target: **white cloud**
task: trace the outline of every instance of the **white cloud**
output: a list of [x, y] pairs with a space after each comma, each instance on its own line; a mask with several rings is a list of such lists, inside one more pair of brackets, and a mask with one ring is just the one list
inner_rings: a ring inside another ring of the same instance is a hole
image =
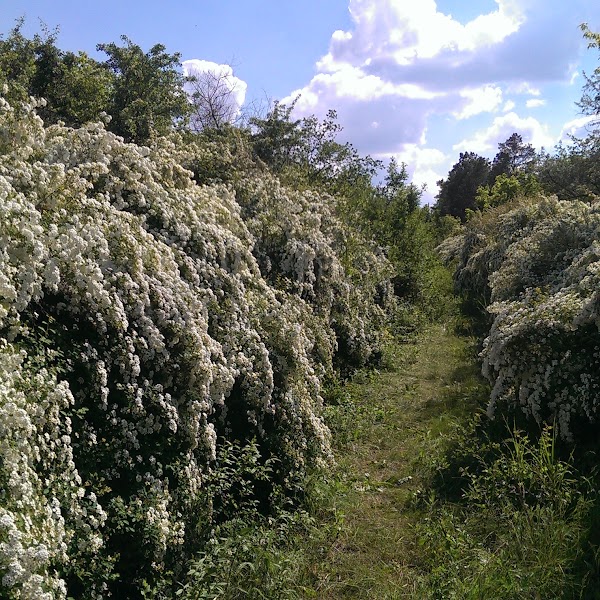
[[[230, 98], [232, 105], [231, 113], [233, 118], [238, 116], [245, 101], [247, 87], [247, 83], [233, 74], [233, 70], [231, 66], [226, 64], [220, 64], [209, 61], [198, 59], [191, 59], [182, 62], [182, 68], [185, 76], [197, 76], [201, 78], [202, 74], [209, 73], [214, 75], [227, 86], [231, 93]], [[188, 93], [191, 91], [188, 86]]]
[[569, 85], [573, 85], [581, 75], [578, 70], [574, 70], [569, 81]]
[[526, 101], [526, 107], [529, 108], [535, 108], [543, 106], [546, 104], [546, 100], [537, 98], [535, 99], [530, 99]]
[[368, 101], [384, 97], [401, 97], [409, 99], [432, 99], [442, 94], [429, 91], [419, 85], [408, 83], [395, 84], [374, 75], [365, 74], [361, 69], [350, 65], [345, 65], [332, 73], [318, 73], [307, 87], [293, 92], [281, 101], [285, 104], [289, 104], [296, 96], [301, 95], [298, 107], [301, 110], [305, 108], [314, 107], [319, 101], [320, 96], [333, 92], [340, 100], [345, 98], [360, 101]]
[[422, 147], [416, 144], [407, 144], [403, 150], [393, 155], [399, 163], [405, 163], [410, 174], [414, 184], [420, 187], [424, 185], [426, 188], [422, 199], [424, 204], [431, 204], [437, 191], [437, 182], [445, 177], [448, 157], [439, 149]]
[[509, 85], [508, 90], [511, 93], [519, 95], [526, 95], [537, 96], [541, 95], [541, 90], [533, 86], [530, 82], [521, 81], [521, 82]]
[[524, 17], [517, 3], [511, 3], [504, 0], [496, 0], [498, 7], [495, 11], [482, 15], [463, 25], [450, 16], [438, 11], [435, 0], [421, 0], [417, 2], [405, 2], [394, 0], [350, 0], [349, 9], [356, 28], [350, 32], [337, 31], [333, 34], [329, 53], [317, 65], [319, 69], [327, 71], [337, 70], [341, 64], [349, 62], [359, 65], [380, 57], [392, 58], [399, 66], [413, 63], [415, 59], [430, 59], [447, 50], [472, 52], [484, 47], [497, 44], [519, 29]]
[[[516, 131], [536, 147], [552, 147], [555, 141], [549, 131], [557, 132], [567, 117], [560, 120], [559, 112], [572, 107], [560, 107], [548, 123], [519, 116], [514, 112], [518, 102], [532, 109], [546, 101], [554, 107], [550, 84], [568, 83], [580, 54], [582, 40], [577, 25], [593, 13], [597, 0], [571, 0], [568, 6], [562, 0], [495, 0], [496, 9], [463, 23], [442, 12], [434, 0], [348, 0], [353, 24], [347, 31], [337, 31], [332, 35], [328, 53], [316, 63], [316, 74], [306, 85], [281, 100], [288, 104], [300, 94], [295, 111], [297, 118], [313, 114], [322, 119], [329, 108], [335, 108], [343, 128], [342, 139], [353, 143], [360, 152], [379, 156], [394, 156], [406, 162], [417, 183], [427, 183], [431, 192], [447, 167], [442, 158], [454, 156], [451, 148], [494, 155], [498, 145]], [[429, 132], [434, 141], [420, 153], [415, 148], [426, 146], [425, 133], [434, 122], [437, 130]], [[556, 30], [573, 34], [553, 35]], [[458, 135], [465, 139], [456, 144]]]
[[560, 137], [560, 141], [565, 142], [570, 142], [571, 137], [582, 138], [586, 137], [588, 133], [588, 128], [593, 122], [597, 120], [597, 117], [593, 116], [585, 116], [568, 121], [565, 123], [561, 131]]
[[469, 88], [460, 91], [459, 95], [468, 101], [459, 111], [453, 113], [456, 118], [460, 120], [465, 119], [484, 112], [495, 112], [502, 102], [502, 91], [500, 87], [492, 85], [487, 85], [482, 87], [473, 89]]
[[531, 117], [521, 118], [514, 111], [505, 115], [496, 117], [490, 127], [479, 131], [470, 138], [461, 141], [453, 146], [454, 151], [472, 151], [482, 155], [490, 156], [494, 154], [499, 143], [506, 141], [511, 134], [516, 132], [521, 135], [525, 143], [531, 143], [535, 148], [552, 147], [556, 141], [548, 132], [548, 127]]

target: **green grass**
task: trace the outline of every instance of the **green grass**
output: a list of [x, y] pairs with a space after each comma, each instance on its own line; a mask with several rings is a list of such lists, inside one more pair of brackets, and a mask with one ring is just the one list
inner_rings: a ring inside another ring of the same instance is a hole
[[493, 600], [530, 599], [593, 600], [600, 597], [600, 510], [597, 498], [596, 454], [589, 450], [576, 460], [557, 445], [551, 429], [523, 433], [514, 421], [488, 421], [483, 412], [490, 390], [479, 374], [475, 339], [456, 335], [451, 328], [437, 325], [424, 330], [413, 342], [391, 346], [379, 371], [362, 371], [349, 382], [330, 388], [325, 413], [333, 434], [337, 463], [333, 471], [316, 474], [306, 482], [303, 510], [295, 506], [269, 517], [260, 516], [250, 505], [220, 527], [214, 542], [192, 565], [189, 582], [178, 592], [181, 598], [298, 600], [387, 599]]
[[343, 516], [342, 524], [330, 539], [319, 540], [313, 561], [312, 577], [315, 597], [321, 599], [348, 598], [415, 598], [422, 576], [418, 565], [419, 551], [415, 525], [419, 522], [421, 510], [415, 508], [413, 500], [430, 478], [430, 455], [442, 453], [462, 419], [472, 412], [486, 392], [474, 361], [471, 340], [458, 338], [441, 325], [422, 333], [417, 342], [395, 346], [387, 357], [385, 367], [379, 371], [362, 374], [336, 393], [336, 403], [328, 409], [328, 419], [337, 444], [338, 462], [338, 491], [333, 500], [335, 514]]
[[380, 371], [361, 374], [332, 394], [327, 416], [337, 444], [338, 465], [336, 473], [321, 494], [317, 525], [307, 546], [307, 568], [305, 596], [322, 600], [353, 599], [513, 599], [592, 599], [600, 597], [598, 549], [598, 503], [593, 468], [586, 479], [568, 456], [560, 455], [550, 428], [526, 435], [504, 420], [488, 421], [483, 413], [490, 389], [480, 376], [474, 339], [457, 336], [451, 329], [436, 325], [423, 332], [414, 343], [395, 346]]

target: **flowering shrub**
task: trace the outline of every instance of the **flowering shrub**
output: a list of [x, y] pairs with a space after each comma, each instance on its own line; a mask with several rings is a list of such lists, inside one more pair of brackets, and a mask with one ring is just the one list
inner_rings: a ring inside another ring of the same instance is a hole
[[195, 180], [225, 182], [233, 187], [242, 217], [254, 240], [252, 251], [264, 278], [275, 288], [302, 299], [313, 313], [312, 325], [305, 318], [305, 323], [318, 341], [313, 354], [326, 371], [334, 364], [341, 371], [350, 371], [366, 364], [379, 354], [382, 342], [382, 334], [390, 314], [395, 311], [395, 299], [390, 281], [395, 271], [381, 249], [373, 246], [354, 228], [344, 224], [337, 214], [340, 205], [339, 200], [321, 191], [292, 189], [266, 170], [264, 164], [252, 157], [250, 142], [235, 129], [217, 139], [177, 137], [178, 161], [193, 171]]
[[[600, 204], [562, 201], [551, 198], [521, 204], [489, 221], [486, 230], [477, 230], [478, 224], [460, 240], [447, 243], [464, 250], [458, 269], [459, 284], [468, 280], [465, 273], [479, 277], [480, 285], [488, 285], [491, 304], [487, 307], [494, 319], [482, 352], [483, 372], [494, 385], [488, 411], [493, 415], [502, 406], [517, 408], [540, 423], [554, 420], [562, 438], [572, 439], [579, 429], [597, 421], [600, 414], [600, 311], [598, 291], [600, 287], [600, 246], [598, 242], [600, 227]], [[495, 226], [497, 231], [494, 237], [484, 234]]]
[[[176, 158], [182, 153], [173, 140], [162, 138], [151, 148], [126, 144], [98, 123], [72, 130], [59, 124], [46, 128], [35, 113], [35, 102], [14, 108], [0, 98], [0, 448], [0, 589], [5, 598], [64, 598], [67, 594], [83, 598], [109, 597], [121, 576], [120, 594], [144, 586], [193, 553], [198, 519], [210, 519], [210, 506], [197, 507], [207, 472], [216, 468], [217, 446], [224, 437], [242, 444], [255, 438], [265, 459], [277, 458], [274, 478], [289, 489], [309, 465], [329, 460], [329, 434], [320, 417], [320, 377], [328, 370], [335, 342], [329, 327], [351, 303], [356, 316], [367, 301], [351, 299], [343, 270], [320, 228], [311, 240], [308, 229], [319, 224], [309, 210], [319, 201], [308, 194], [288, 198], [283, 190], [275, 192], [285, 242], [274, 251], [275, 262], [266, 250], [273, 235], [258, 240], [259, 220], [244, 221], [232, 188], [222, 185], [198, 186]], [[344, 325], [362, 356], [374, 350], [365, 311], [358, 326]], [[303, 197], [307, 201], [302, 228], [293, 226], [294, 217], [284, 215]], [[267, 257], [288, 280], [284, 286], [268, 274]]]
[[394, 269], [381, 252], [369, 247], [359, 234], [343, 226], [335, 213], [335, 200], [326, 194], [309, 191], [297, 191], [283, 186], [273, 176], [247, 177], [239, 183], [237, 196], [247, 225], [255, 238], [254, 253], [264, 277], [276, 287], [303, 299], [322, 323], [318, 329], [331, 332], [334, 337], [321, 346], [321, 355], [329, 356], [333, 352], [335, 364], [343, 370], [364, 366], [380, 351], [385, 320], [394, 309], [394, 298], [390, 280]]

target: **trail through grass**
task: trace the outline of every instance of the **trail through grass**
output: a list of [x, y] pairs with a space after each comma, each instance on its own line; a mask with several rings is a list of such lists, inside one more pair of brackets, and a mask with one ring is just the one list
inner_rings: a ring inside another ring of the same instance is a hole
[[365, 598], [388, 599], [417, 597], [420, 574], [414, 558], [418, 553], [414, 528], [419, 515], [412, 500], [422, 486], [429, 455], [437, 454], [461, 419], [472, 412], [486, 394], [485, 386], [480, 379], [471, 340], [459, 337], [443, 326], [435, 326], [422, 333], [417, 342], [399, 346], [391, 354], [384, 369], [357, 378], [340, 392], [337, 405], [331, 408], [330, 421], [338, 446], [340, 487], [332, 510], [344, 516], [328, 539], [320, 541], [313, 560], [314, 590], [318, 599]]

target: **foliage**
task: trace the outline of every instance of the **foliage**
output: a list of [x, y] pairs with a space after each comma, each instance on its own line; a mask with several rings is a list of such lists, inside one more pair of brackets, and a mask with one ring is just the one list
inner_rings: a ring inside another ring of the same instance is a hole
[[527, 198], [514, 205], [472, 220], [462, 237], [446, 242], [442, 250], [458, 259], [455, 278], [459, 289], [472, 297], [479, 297], [482, 309], [487, 307], [493, 319], [482, 353], [484, 373], [494, 385], [488, 411], [493, 414], [501, 407], [519, 410], [539, 423], [556, 421], [558, 433], [567, 440], [583, 434], [597, 418], [597, 401], [600, 382], [597, 375], [599, 333], [596, 291], [598, 267], [597, 231], [600, 226], [599, 205], [540, 198], [537, 202]]
[[30, 40], [21, 33], [24, 22], [20, 19], [6, 39], [0, 39], [0, 83], [10, 83], [6, 98], [17, 106], [31, 96], [46, 99], [46, 105], [38, 105], [38, 112], [47, 124], [62, 122], [70, 126], [78, 127], [88, 122], [100, 120], [104, 112], [113, 118], [107, 128], [128, 140], [146, 144], [153, 136], [163, 135], [171, 131], [176, 123], [184, 123], [190, 111], [190, 102], [183, 88], [184, 77], [180, 71], [180, 54], [167, 54], [164, 46], [157, 44], [146, 53], [124, 35], [121, 39], [124, 45], [112, 43], [100, 44], [96, 47], [108, 55], [106, 62], [95, 61], [84, 53], [65, 52], [56, 47], [57, 31], [50, 32], [45, 29]]
[[172, 129], [174, 121], [187, 117], [190, 111], [189, 101], [183, 87], [184, 78], [179, 69], [180, 53], [168, 54], [163, 44], [156, 44], [146, 53], [126, 36], [121, 36], [122, 46], [112, 43], [98, 44], [97, 49], [109, 55], [105, 65], [113, 75], [112, 80], [113, 92], [107, 112], [114, 118], [110, 130], [124, 137], [126, 141], [145, 143], [156, 135], [163, 135]]
[[492, 163], [490, 174], [490, 183], [492, 186], [500, 175], [504, 175], [511, 177], [521, 173], [526, 173], [531, 172], [536, 160], [536, 154], [535, 150], [531, 144], [524, 144], [521, 134], [513, 133], [506, 141], [498, 144], [498, 151]]
[[438, 182], [439, 190], [435, 207], [441, 215], [449, 215], [457, 217], [462, 221], [466, 220], [467, 209], [474, 210], [476, 206], [476, 200], [477, 190], [486, 183], [490, 174], [490, 164], [488, 160], [472, 152], [460, 153], [459, 161], [453, 166], [446, 179]]
[[[598, 117], [600, 114], [600, 66], [595, 68], [594, 72], [590, 75], [585, 74], [586, 82], [583, 89], [583, 94], [579, 104], [584, 114]], [[588, 25], [584, 23], [581, 26], [584, 36], [588, 41], [588, 48], [592, 48], [600, 50], [600, 33], [594, 32], [589, 29]], [[597, 127], [599, 123], [597, 119], [592, 124]]]
[[112, 78], [102, 64], [90, 58], [84, 53], [63, 52], [56, 45], [57, 31], [50, 32], [44, 28], [42, 34], [37, 34], [30, 40], [24, 37], [21, 32], [24, 22], [20, 19], [6, 39], [0, 41], [0, 80], [10, 84], [6, 97], [14, 100], [17, 108], [19, 101], [26, 101], [30, 96], [46, 99], [46, 105], [38, 105], [38, 114], [49, 124], [61, 121], [70, 126], [79, 126], [89, 121], [98, 119], [102, 113], [108, 109], [108, 104], [112, 91]]
[[496, 177], [492, 186], [483, 186], [478, 189], [476, 197], [476, 205], [479, 210], [485, 210], [491, 207], [496, 207], [505, 204], [514, 199], [521, 196], [534, 196], [541, 192], [541, 187], [535, 175], [531, 173], [518, 173], [514, 175], [509, 175], [502, 173]]
[[[586, 82], [582, 92], [582, 97], [578, 105], [584, 114], [592, 118], [587, 124], [588, 132], [587, 136], [581, 139], [572, 137], [567, 144], [559, 144], [554, 155], [542, 154], [539, 160], [538, 177], [547, 193], [556, 194], [560, 199], [593, 200], [600, 196], [600, 134], [598, 116], [600, 112], [600, 67], [597, 67], [591, 75], [584, 74]], [[588, 48], [600, 49], [599, 34], [593, 32], [584, 23], [581, 27], [585, 38], [589, 41]]]
[[540, 158], [537, 172], [537, 176], [544, 190], [549, 194], [555, 194], [560, 200], [579, 200], [590, 201], [600, 196], [600, 135], [592, 134], [583, 139], [573, 139], [569, 145], [559, 144], [554, 155], [545, 154]]
[[295, 102], [288, 106], [276, 102], [265, 118], [254, 117], [250, 121], [252, 129], [252, 143], [258, 158], [263, 161], [286, 183], [291, 183], [295, 186], [317, 188], [333, 194], [345, 195], [358, 183], [370, 182], [377, 169], [382, 165], [370, 157], [361, 157], [351, 144], [338, 142], [336, 138], [342, 128], [337, 122], [336, 110], [329, 110], [325, 118], [321, 122], [314, 116], [296, 120], [292, 119]]
[[310, 518], [304, 511], [290, 511], [291, 506], [280, 506], [274, 516], [265, 516], [261, 511], [261, 497], [260, 486], [271, 485], [272, 471], [270, 463], [262, 463], [257, 443], [251, 442], [244, 447], [228, 443], [221, 445], [217, 459], [219, 467], [210, 474], [204, 488], [204, 493], [208, 501], [212, 503], [212, 517], [206, 544], [190, 563], [184, 582], [174, 596], [182, 599], [217, 598], [223, 599], [246, 598], [297, 598], [296, 581], [298, 577], [299, 558], [293, 548], [293, 541], [313, 525]]
[[[2, 413], [5, 427], [1, 477], [23, 482], [17, 487], [5, 485], [2, 503], [7, 528], [2, 535], [2, 565], [6, 576], [3, 591], [9, 598], [42, 595], [51, 587], [82, 597], [108, 594], [118, 573], [128, 582], [125, 594], [181, 568], [195, 548], [193, 530], [205, 513], [196, 498], [214, 464], [218, 435], [243, 443], [256, 436], [264, 462], [278, 457], [271, 479], [293, 494], [307, 468], [329, 460], [329, 434], [319, 415], [321, 401], [319, 375], [329, 359], [315, 354], [314, 311], [300, 296], [269, 286], [250, 251], [256, 243], [240, 216], [241, 211], [230, 190], [222, 186], [199, 187], [175, 160], [179, 152], [167, 138], [150, 148], [127, 144], [97, 123], [77, 130], [55, 125], [45, 129], [31, 106], [16, 111], [3, 99], [1, 108], [0, 177], [2, 184], [0, 323], [6, 367], [2, 372]], [[44, 547], [39, 560], [27, 558]]]
[[495, 598], [508, 600], [514, 598], [579, 598], [587, 583], [579, 567], [584, 555], [592, 493], [588, 485], [582, 487], [571, 464], [555, 457], [555, 439], [552, 429], [546, 428], [536, 443], [517, 430], [502, 444], [488, 441], [489, 449], [479, 449], [479, 462], [472, 471], [466, 473], [467, 485], [462, 502], [453, 505], [430, 499], [427, 517], [420, 526], [420, 540], [428, 572], [422, 585], [428, 598]]

